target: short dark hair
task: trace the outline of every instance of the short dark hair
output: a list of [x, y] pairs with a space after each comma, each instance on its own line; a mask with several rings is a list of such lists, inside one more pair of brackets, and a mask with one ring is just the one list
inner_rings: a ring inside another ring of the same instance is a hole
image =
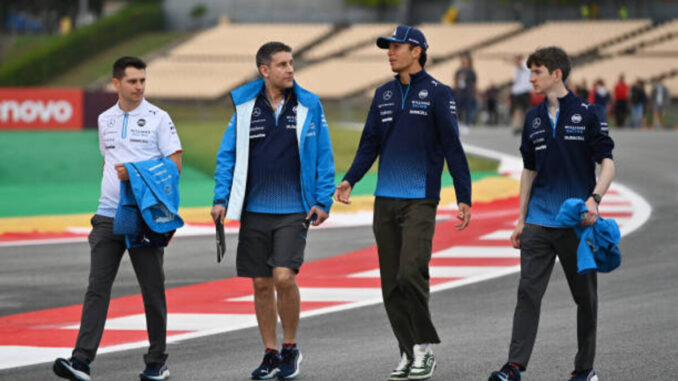
[[416, 47], [420, 47], [421, 48], [421, 52], [420, 56], [418, 60], [419, 63], [422, 68], [424, 67], [427, 61], [427, 54], [425, 49], [419, 45], [410, 43], [410, 50], [412, 50]]
[[113, 65], [113, 69], [112, 73], [114, 78], [121, 79], [125, 76], [125, 71], [127, 67], [133, 67], [141, 70], [146, 68], [146, 63], [138, 57], [127, 56], [123, 56], [116, 60]]
[[270, 65], [272, 60], [272, 56], [276, 53], [281, 52], [292, 52], [292, 48], [284, 43], [276, 41], [272, 41], [264, 44], [260, 47], [256, 54], [256, 65], [258, 70], [261, 65]]
[[555, 69], [560, 69], [562, 73], [562, 78], [563, 82], [567, 79], [571, 70], [571, 62], [569, 57], [565, 51], [562, 48], [554, 46], [539, 48], [529, 56], [526, 64], [529, 69], [532, 65], [545, 66], [551, 74]]

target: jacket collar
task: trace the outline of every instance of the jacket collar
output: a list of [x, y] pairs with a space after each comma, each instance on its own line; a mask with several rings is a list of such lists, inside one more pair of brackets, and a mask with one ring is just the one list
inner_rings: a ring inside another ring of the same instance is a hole
[[[410, 84], [414, 84], [428, 77], [428, 73], [423, 69], [422, 70], [416, 73], [410, 73]], [[396, 74], [394, 77], [396, 81], [400, 84], [400, 74]]]
[[[248, 83], [232, 91], [231, 96], [236, 107], [255, 98], [262, 92], [264, 85], [264, 79], [259, 79]], [[298, 103], [309, 108], [319, 100], [318, 96], [304, 89], [295, 81], [294, 82], [293, 91]]]

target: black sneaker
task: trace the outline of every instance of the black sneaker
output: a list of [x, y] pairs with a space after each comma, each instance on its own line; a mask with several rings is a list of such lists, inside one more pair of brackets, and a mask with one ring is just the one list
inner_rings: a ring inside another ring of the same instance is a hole
[[501, 369], [501, 370], [493, 372], [488, 379], [488, 381], [521, 381], [520, 371], [520, 367], [516, 364], [510, 363], [506, 363]]
[[68, 379], [72, 381], [91, 381], [90, 372], [90, 368], [88, 364], [73, 357], [68, 359], [60, 358], [56, 359], [53, 365], [53, 371], [59, 377]]
[[164, 363], [148, 363], [144, 371], [139, 374], [140, 380], [145, 381], [159, 381], [166, 380], [170, 378], [170, 373], [167, 367]]
[[598, 377], [596, 373], [593, 369], [587, 369], [589, 370], [576, 371], [578, 370], [573, 371], [570, 376], [569, 381], [598, 381]]
[[299, 373], [300, 369], [300, 365], [302, 361], [303, 357], [301, 353], [295, 344], [283, 344], [281, 352], [281, 360], [279, 368], [280, 372], [279, 376], [284, 379], [293, 379], [297, 377]]
[[266, 380], [275, 378], [279, 372], [280, 356], [277, 350], [273, 349], [266, 349], [265, 354], [261, 363], [251, 374], [251, 378], [254, 380]]

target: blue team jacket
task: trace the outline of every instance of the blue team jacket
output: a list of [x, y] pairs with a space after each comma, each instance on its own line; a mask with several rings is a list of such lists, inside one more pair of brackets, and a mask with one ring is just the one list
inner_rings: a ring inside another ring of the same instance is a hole
[[393, 80], [383, 85], [376, 90], [363, 131], [357, 154], [351, 167], [344, 178], [352, 185], [359, 181], [379, 156], [378, 182], [375, 196], [404, 199], [440, 199], [441, 177], [444, 161], [446, 159], [453, 180], [457, 201], [471, 204], [471, 180], [468, 164], [459, 138], [456, 116], [456, 105], [451, 89], [433, 78], [425, 70], [410, 75], [410, 84], [402, 86], [398, 76]]
[[557, 216], [557, 220], [565, 226], [572, 226], [580, 240], [578, 247], [577, 254], [578, 273], [583, 273], [591, 271], [596, 271], [605, 273], [610, 272], [619, 267], [621, 260], [621, 253], [618, 247], [621, 235], [617, 224], [614, 219], [605, 219], [599, 216], [593, 226], [580, 226], [582, 215], [586, 213], [587, 209], [584, 200], [572, 198], [566, 200], [562, 205]]
[[599, 119], [599, 114], [595, 106], [576, 96], [571, 91], [565, 96], [559, 99], [559, 108], [554, 125], [549, 116], [546, 101], [528, 111], [525, 121], [520, 149], [523, 158], [524, 168], [537, 172], [530, 193], [526, 222], [538, 225], [552, 227], [564, 227], [555, 218], [563, 202], [568, 198], [587, 199], [596, 185], [595, 170], [596, 162], [600, 163], [604, 158], [612, 158], [614, 143], [608, 133], [607, 123]]
[[183, 221], [178, 213], [179, 199], [178, 185], [179, 181], [179, 174], [176, 166], [169, 157], [158, 160], [150, 160], [125, 164], [129, 174], [129, 181], [120, 181], [120, 199], [117, 212], [114, 221], [114, 233], [126, 236], [127, 247], [163, 247], [167, 245], [175, 230], [183, 226]]
[[[306, 213], [315, 205], [328, 213], [333, 203], [332, 197], [335, 189], [334, 180], [334, 163], [328, 128], [323, 109], [318, 96], [302, 88], [295, 82], [293, 89], [298, 102], [297, 109], [296, 128], [300, 159], [300, 180], [302, 199]], [[217, 155], [217, 167], [215, 173], [214, 203], [227, 206], [227, 219], [239, 220], [242, 213], [247, 185], [250, 137], [250, 124], [255, 102], [264, 85], [264, 80], [260, 79], [239, 87], [231, 92], [232, 99], [235, 106], [235, 112], [228, 125]]]

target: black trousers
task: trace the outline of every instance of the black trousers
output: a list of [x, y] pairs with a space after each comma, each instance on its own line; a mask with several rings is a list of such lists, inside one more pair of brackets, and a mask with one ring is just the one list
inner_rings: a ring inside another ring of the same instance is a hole
[[509, 353], [509, 362], [516, 363], [526, 368], [534, 346], [539, 322], [541, 302], [549, 281], [557, 254], [564, 270], [572, 296], [577, 306], [577, 327], [578, 351], [574, 360], [574, 366], [577, 371], [593, 368], [595, 353], [597, 321], [597, 274], [593, 272], [582, 274], [577, 274], [577, 249], [579, 240], [572, 228], [550, 228], [527, 223], [521, 235], [521, 272], [517, 303], [514, 316], [512, 337]]
[[[117, 274], [122, 257], [127, 249], [123, 235], [113, 235], [113, 218], [96, 215], [91, 220], [93, 228], [88, 238], [91, 250], [91, 262], [88, 287], [85, 296], [79, 333], [72, 356], [88, 363], [94, 360], [102, 337], [110, 300], [112, 285]], [[167, 313], [164, 284], [163, 255], [163, 248], [135, 248], [129, 250], [130, 258], [141, 289], [145, 310], [148, 335], [150, 346], [148, 352], [143, 358], [146, 363], [165, 362]]]
[[378, 249], [382, 291], [384, 303], [388, 317], [402, 353], [406, 353], [409, 358], [413, 358], [413, 346], [416, 344], [441, 342], [431, 319], [429, 308], [429, 263], [431, 256], [436, 212], [438, 201], [423, 199], [407, 200], [383, 198], [377, 197], [375, 201], [373, 227]]

